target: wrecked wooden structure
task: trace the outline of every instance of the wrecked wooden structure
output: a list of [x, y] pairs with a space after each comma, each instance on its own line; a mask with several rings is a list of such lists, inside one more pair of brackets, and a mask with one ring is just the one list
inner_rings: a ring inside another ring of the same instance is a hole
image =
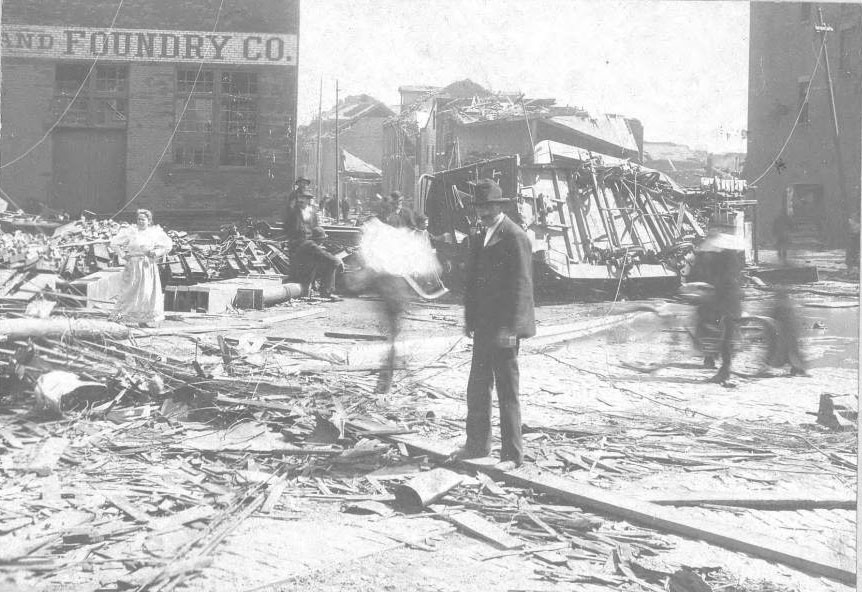
[[[165, 294], [166, 311], [185, 311], [222, 312], [230, 307], [259, 309], [298, 296], [300, 292], [298, 284], [288, 282], [294, 275], [288, 251], [281, 241], [242, 235], [233, 224], [216, 233], [192, 233], [166, 230], [174, 245], [159, 267]], [[0, 234], [0, 300], [6, 304], [27, 303], [40, 294], [69, 306], [106, 307], [116, 295], [122, 282], [122, 262], [109, 243], [124, 225], [111, 220], [80, 220], [50, 228], [50, 232], [24, 232], [20, 230]], [[26, 219], [17, 215], [16, 221]]]
[[584, 150], [550, 141], [538, 143], [532, 162], [523, 164], [517, 155], [495, 159], [429, 175], [423, 182], [420, 203], [428, 217], [431, 235], [449, 234], [455, 240], [438, 247], [439, 252], [454, 262], [450, 267], [457, 270], [463, 252], [464, 238], [475, 229], [475, 216], [472, 210], [472, 185], [482, 178], [494, 178], [511, 201], [505, 208], [506, 213], [528, 231], [533, 244], [536, 287], [538, 292], [581, 298], [643, 297], [670, 293], [676, 288], [684, 258], [705, 233], [692, 212], [677, 202], [683, 191], [663, 174], [617, 159], [595, 155]]

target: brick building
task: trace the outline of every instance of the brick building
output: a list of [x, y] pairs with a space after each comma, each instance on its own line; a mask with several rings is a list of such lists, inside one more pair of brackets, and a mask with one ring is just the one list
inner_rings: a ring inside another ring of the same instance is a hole
[[[349, 96], [342, 99], [337, 106], [338, 124], [338, 143], [339, 151], [345, 151], [376, 169], [382, 168], [384, 147], [383, 130], [384, 122], [395, 114], [390, 108], [380, 101], [367, 94]], [[319, 126], [317, 117], [307, 125], [299, 128], [297, 172], [317, 184], [318, 126], [320, 130], [320, 186], [318, 191], [321, 195], [326, 194], [335, 195], [336, 163], [339, 162], [339, 171], [344, 171], [343, 165], [344, 155], [337, 161], [335, 147], [335, 131], [336, 107], [321, 115]]]
[[234, 217], [240, 213], [264, 217], [277, 211], [295, 176], [295, 147], [299, 0], [141, 0], [134, 2], [78, 0], [59, 2], [4, 0], [2, 18], [2, 143], [0, 147], [0, 188], [29, 212], [44, 207], [76, 215], [83, 210], [112, 215], [125, 205], [151, 208], [164, 223], [176, 227]]
[[[848, 235], [847, 218], [860, 211], [860, 139], [862, 111], [862, 7], [857, 3], [829, 4], [770, 2], [752, 2], [750, 8], [750, 36], [748, 126], [748, 147], [743, 177], [755, 185], [762, 231], [758, 234], [769, 242], [771, 223], [785, 207], [796, 223], [797, 240], [835, 247], [845, 245]], [[842, 179], [839, 174], [825, 58], [829, 60], [844, 174]], [[834, 29], [827, 34], [825, 53], [814, 71], [822, 40], [814, 25], [819, 23], [818, 8], [822, 9], [823, 21]]]

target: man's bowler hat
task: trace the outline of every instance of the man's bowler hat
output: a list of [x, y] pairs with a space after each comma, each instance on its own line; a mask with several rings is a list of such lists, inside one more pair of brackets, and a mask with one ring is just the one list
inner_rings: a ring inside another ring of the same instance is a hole
[[474, 205], [482, 205], [492, 203], [504, 203], [510, 201], [502, 197], [502, 191], [497, 183], [490, 179], [483, 179], [475, 186], [474, 199]]

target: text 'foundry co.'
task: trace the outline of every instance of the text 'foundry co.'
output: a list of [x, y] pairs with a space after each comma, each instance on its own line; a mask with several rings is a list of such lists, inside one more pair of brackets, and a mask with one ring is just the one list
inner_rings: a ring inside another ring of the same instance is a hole
[[99, 59], [130, 61], [166, 61], [211, 62], [237, 64], [266, 64], [295, 66], [297, 57], [297, 40], [296, 35], [265, 33], [184, 31], [125, 29], [121, 30], [84, 27], [44, 27], [13, 25], [3, 25], [0, 43], [4, 56], [59, 59]]

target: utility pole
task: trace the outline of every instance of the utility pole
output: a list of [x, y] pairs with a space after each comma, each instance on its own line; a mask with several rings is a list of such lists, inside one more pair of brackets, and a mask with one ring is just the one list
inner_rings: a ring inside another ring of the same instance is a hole
[[832, 133], [842, 201], [842, 211], [845, 219], [849, 217], [849, 212], [848, 208], [850, 203], [848, 196], [846, 184], [846, 178], [843, 165], [839, 132], [832, 79], [828, 54], [827, 39], [828, 33], [833, 32], [833, 27], [825, 24], [823, 20], [822, 8], [818, 7], [818, 19], [819, 23], [814, 27], [816, 32], [820, 34], [825, 61], [825, 73], [829, 97], [829, 103], [832, 120]]
[[340, 154], [338, 136], [338, 124], [339, 120], [338, 116], [339, 104], [339, 87], [338, 80], [336, 80], [335, 132], [335, 178], [336, 222], [340, 217], [340, 208], [339, 185]]
[[319, 195], [322, 188], [321, 165], [321, 145], [322, 123], [322, 101], [323, 81], [321, 77], [320, 83], [319, 102], [318, 117], [317, 136], [316, 159], [316, 189]]

